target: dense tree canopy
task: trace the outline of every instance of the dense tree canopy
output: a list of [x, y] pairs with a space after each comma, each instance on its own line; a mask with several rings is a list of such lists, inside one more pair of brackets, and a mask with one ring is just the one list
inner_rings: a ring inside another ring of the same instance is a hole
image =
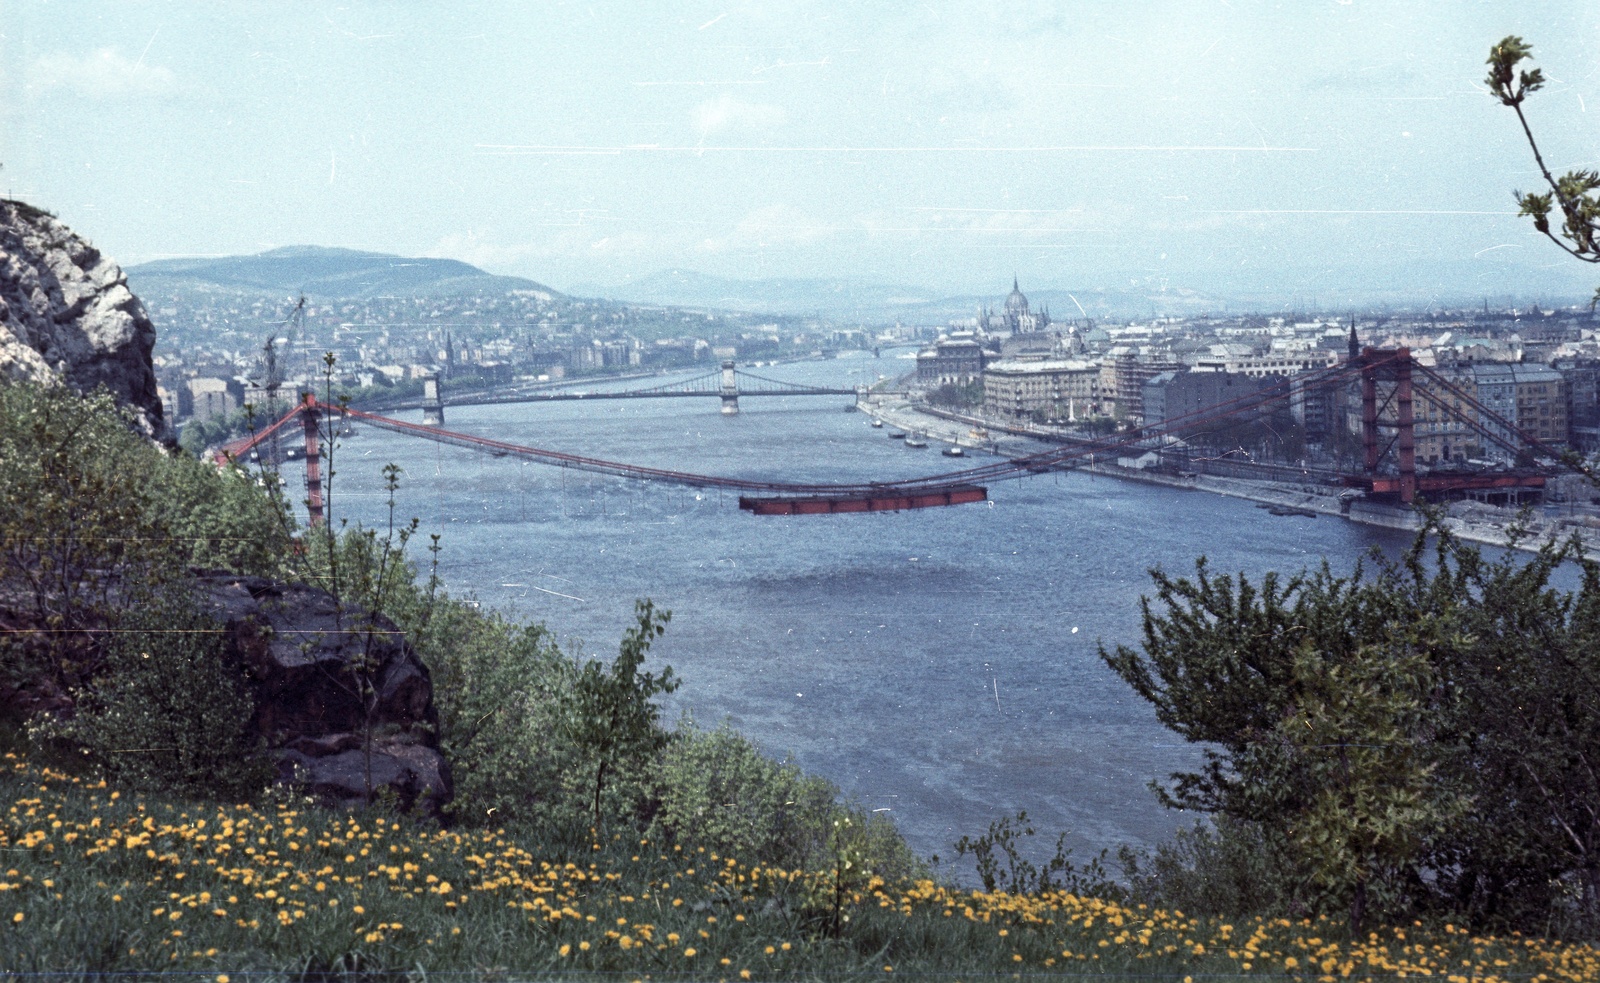
[[[1213, 573], [1202, 559], [1191, 579], [1155, 572], [1156, 598], [1144, 602], [1143, 646], [1101, 650], [1104, 661], [1154, 707], [1161, 722], [1206, 748], [1202, 770], [1178, 774], [1159, 792], [1169, 805], [1219, 814], [1257, 838], [1296, 896], [1285, 901], [1305, 911], [1348, 911], [1356, 925], [1369, 916], [1394, 917], [1429, 910], [1449, 911], [1485, 924], [1546, 927], [1552, 922], [1595, 926], [1600, 913], [1600, 680], [1600, 566], [1579, 559], [1576, 546], [1548, 546], [1534, 556], [1491, 560], [1435, 529], [1438, 539], [1430, 551], [1421, 537], [1403, 559], [1336, 578], [1327, 568], [1287, 578], [1269, 575], [1259, 582]], [[1581, 565], [1581, 586], [1570, 592], [1552, 588], [1551, 578], [1564, 562]]]

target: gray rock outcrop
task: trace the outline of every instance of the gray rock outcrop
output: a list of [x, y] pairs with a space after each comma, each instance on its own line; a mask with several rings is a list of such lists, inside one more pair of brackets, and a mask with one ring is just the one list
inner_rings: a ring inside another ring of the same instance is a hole
[[355, 609], [339, 611], [331, 594], [321, 589], [262, 578], [209, 572], [196, 576], [197, 596], [227, 631], [229, 656], [243, 669], [255, 706], [252, 728], [268, 746], [282, 783], [297, 786], [330, 806], [356, 806], [367, 802], [369, 789], [390, 791], [402, 808], [420, 807], [431, 812], [450, 800], [453, 790], [447, 763], [438, 748], [438, 727], [429, 672], [391, 620]]
[[156, 331], [139, 299], [129, 290], [122, 269], [48, 213], [16, 201], [0, 200], [0, 378], [41, 382], [60, 381], [84, 393], [103, 385], [117, 400], [131, 409], [141, 430], [154, 439], [169, 437], [151, 360]]

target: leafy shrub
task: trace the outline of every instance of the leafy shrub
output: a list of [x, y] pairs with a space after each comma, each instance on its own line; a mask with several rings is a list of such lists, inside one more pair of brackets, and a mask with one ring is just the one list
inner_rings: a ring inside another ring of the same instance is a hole
[[1291, 868], [1280, 847], [1262, 826], [1219, 815], [1181, 831], [1152, 851], [1135, 851], [1125, 846], [1119, 853], [1119, 862], [1127, 883], [1129, 900], [1156, 909], [1173, 909], [1225, 918], [1243, 918], [1305, 911], [1300, 897], [1304, 884]]
[[636, 602], [636, 625], [625, 632], [617, 658], [609, 665], [596, 660], [574, 661], [572, 681], [560, 695], [557, 731], [574, 750], [577, 764], [592, 791], [592, 815], [595, 826], [601, 825], [606, 779], [629, 767], [653, 760], [665, 746], [668, 737], [659, 725], [660, 707], [652, 699], [659, 694], [672, 692], [680, 685], [667, 666], [660, 675], [639, 670], [653, 641], [663, 634], [671, 612], [656, 609], [649, 599]]
[[1037, 833], [1029, 822], [1025, 811], [1019, 811], [1015, 818], [1007, 817], [991, 822], [987, 832], [974, 839], [963, 835], [955, 845], [958, 857], [972, 855], [985, 892], [1001, 891], [1013, 894], [1039, 894], [1059, 891], [1077, 895], [1119, 899], [1123, 892], [1111, 879], [1104, 863], [1105, 851], [1082, 867], [1071, 859], [1071, 849], [1066, 847], [1067, 833], [1058, 835], [1053, 856], [1038, 866], [1023, 857], [1019, 851], [1020, 837], [1032, 837]]
[[256, 474], [232, 467], [219, 470], [214, 464], [178, 454], [149, 456], [143, 482], [148, 520], [170, 536], [175, 560], [195, 567], [214, 568], [261, 576], [284, 576], [293, 549], [294, 523], [276, 473]]
[[[1271, 573], [1259, 582], [1211, 574], [1202, 559], [1192, 580], [1156, 574], [1157, 598], [1145, 603], [1143, 652], [1120, 646], [1102, 656], [1156, 711], [1163, 723], [1206, 748], [1206, 766], [1158, 790], [1166, 803], [1227, 816], [1239, 824], [1222, 832], [1254, 831], [1272, 848], [1263, 854], [1300, 885], [1289, 896], [1309, 914], [1345, 911], [1357, 931], [1368, 914], [1391, 921], [1433, 913], [1487, 928], [1592, 933], [1600, 923], [1600, 771], [1593, 762], [1600, 743], [1600, 659], [1600, 565], [1583, 558], [1577, 543], [1550, 544], [1532, 555], [1488, 559], [1439, 528], [1436, 513], [1405, 556], [1340, 579], [1323, 569], [1284, 580]], [[1568, 561], [1581, 566], [1581, 586], [1570, 593], [1550, 587], [1551, 576]], [[1192, 841], [1199, 857], [1257, 863], [1248, 851], [1214, 850], [1203, 838]]]
[[713, 731], [700, 730], [690, 719], [681, 723], [664, 751], [659, 776], [660, 808], [655, 820], [662, 834], [682, 843], [691, 843], [751, 862], [791, 868], [813, 867], [827, 852], [828, 831], [836, 813], [837, 788], [819, 777], [806, 775], [793, 763], [776, 761], [763, 754], [758, 746], [725, 725]]
[[237, 667], [227, 664], [220, 626], [195, 610], [177, 590], [170, 590], [143, 599], [121, 622], [95, 680], [75, 693], [75, 713], [69, 720], [47, 719], [35, 725], [36, 738], [64, 744], [119, 787], [158, 794], [178, 794], [235, 801], [246, 800], [262, 790], [271, 779], [271, 769], [249, 727], [253, 706]]
[[567, 749], [553, 739], [557, 725], [559, 693], [569, 684], [570, 664], [543, 625], [519, 626], [462, 600], [437, 598], [428, 622], [412, 632], [413, 642], [432, 672], [441, 746], [451, 766], [455, 789], [454, 812], [468, 823], [570, 826], [577, 822], [574, 809], [562, 809], [562, 777], [573, 770]]
[[[33, 709], [24, 694], [81, 692], [91, 705], [73, 727], [95, 726], [118, 740], [78, 734], [92, 758], [141, 733], [139, 727], [183, 731], [220, 741], [228, 732], [215, 707], [237, 707], [208, 645], [215, 636], [174, 634], [181, 624], [201, 633], [186, 593], [183, 572], [191, 564], [254, 573], [275, 573], [290, 550], [291, 523], [273, 488], [238, 470], [223, 470], [159, 448], [135, 434], [111, 397], [102, 390], [83, 397], [63, 387], [0, 382], [0, 587], [13, 619], [33, 630], [7, 639], [0, 675], [0, 730], [19, 732]], [[225, 770], [211, 775], [206, 749], [186, 746], [144, 766], [129, 764], [133, 754], [95, 760], [110, 772], [134, 768], [156, 785], [191, 772], [218, 788], [243, 787]], [[142, 704], [159, 723], [135, 721]], [[135, 745], [166, 748], [174, 742], [135, 741]], [[250, 716], [247, 704], [236, 722], [241, 727]], [[215, 692], [220, 703], [198, 697]]]
[[930, 391], [926, 397], [927, 402], [933, 406], [958, 411], [974, 408], [982, 405], [984, 400], [984, 389], [981, 380], [964, 385], [945, 383]]

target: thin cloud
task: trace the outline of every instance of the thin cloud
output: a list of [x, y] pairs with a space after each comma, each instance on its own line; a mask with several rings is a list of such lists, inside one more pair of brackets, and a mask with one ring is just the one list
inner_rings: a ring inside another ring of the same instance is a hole
[[714, 99], [701, 102], [693, 111], [693, 123], [696, 132], [704, 137], [732, 129], [768, 129], [783, 125], [788, 118], [783, 108], [775, 105], [748, 102], [725, 94]]
[[84, 55], [58, 53], [41, 56], [33, 62], [29, 75], [31, 85], [42, 91], [64, 90], [85, 98], [104, 101], [169, 95], [176, 89], [176, 75], [166, 67], [149, 64], [144, 57], [130, 59], [113, 47], [105, 47]]

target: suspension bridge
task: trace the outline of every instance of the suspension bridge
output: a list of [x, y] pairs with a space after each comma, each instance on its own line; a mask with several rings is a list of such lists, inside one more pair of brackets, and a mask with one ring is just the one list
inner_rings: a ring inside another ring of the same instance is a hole
[[446, 406], [458, 407], [585, 400], [688, 398], [718, 398], [724, 414], [737, 414], [740, 397], [844, 395], [859, 398], [869, 387], [842, 388], [807, 385], [772, 379], [736, 368], [735, 363], [727, 360], [718, 368], [690, 378], [643, 388], [609, 391], [558, 389], [518, 390], [445, 396], [437, 377], [425, 378], [422, 399], [383, 404], [383, 412], [422, 409], [426, 423], [443, 427]]
[[[1184, 435], [1217, 425], [1261, 418], [1289, 401], [1339, 393], [1360, 404], [1362, 453], [1360, 469], [1337, 476], [1346, 487], [1409, 506], [1421, 495], [1441, 497], [1477, 490], [1542, 489], [1551, 470], [1566, 463], [1563, 450], [1533, 436], [1434, 369], [1419, 363], [1408, 349], [1365, 349], [1339, 366], [1298, 376], [1293, 398], [1289, 387], [1274, 387], [1162, 421], [1159, 425], [1100, 439], [1083, 439], [1032, 454], [920, 477], [879, 482], [803, 483], [718, 476], [617, 462], [445, 430], [437, 383], [421, 405], [425, 422], [416, 425], [378, 413], [325, 403], [307, 392], [293, 409], [262, 431], [223, 446], [217, 461], [248, 459], [252, 451], [298, 425], [304, 439], [308, 517], [312, 526], [321, 523], [323, 507], [320, 462], [325, 422], [334, 418], [443, 444], [536, 463], [633, 480], [740, 492], [740, 508], [758, 514], [824, 514], [905, 510], [985, 501], [988, 483], [1024, 478], [1072, 467], [1095, 456], [1133, 455], [1167, 448]], [[1517, 471], [1475, 472], [1419, 471], [1416, 459], [1416, 407], [1419, 401], [1488, 442], [1547, 464]], [[855, 395], [862, 391], [798, 385], [745, 375], [767, 386], [758, 390], [737, 390], [739, 374], [729, 362], [720, 371], [669, 385], [614, 393], [546, 394], [484, 402], [534, 402], [562, 398], [661, 398], [718, 395], [729, 413], [729, 388], [737, 395]]]

